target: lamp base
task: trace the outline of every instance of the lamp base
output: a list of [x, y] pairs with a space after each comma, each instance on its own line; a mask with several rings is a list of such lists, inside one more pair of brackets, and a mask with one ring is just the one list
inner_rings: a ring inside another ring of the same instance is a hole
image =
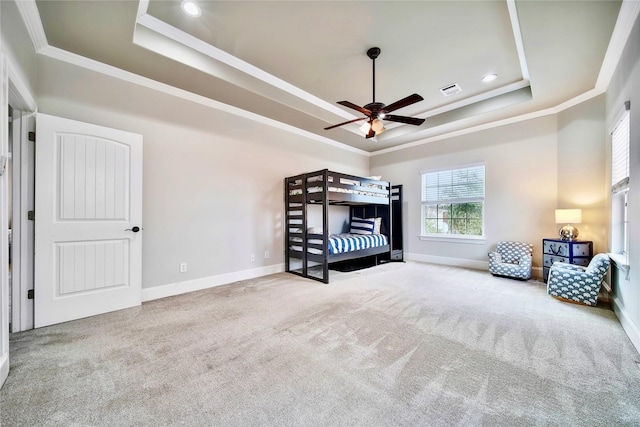
[[561, 240], [570, 241], [576, 240], [579, 234], [579, 232], [577, 228], [571, 225], [564, 225], [559, 231], [559, 233]]

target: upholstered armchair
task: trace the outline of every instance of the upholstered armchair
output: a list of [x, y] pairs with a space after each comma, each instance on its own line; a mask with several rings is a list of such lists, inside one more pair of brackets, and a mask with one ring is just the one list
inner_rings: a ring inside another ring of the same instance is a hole
[[547, 293], [554, 297], [572, 302], [593, 306], [597, 304], [598, 297], [602, 282], [610, 266], [610, 260], [607, 254], [596, 254], [592, 259], [587, 267], [560, 262], [556, 262], [550, 267], [547, 288]]
[[531, 277], [532, 261], [533, 245], [528, 243], [507, 241], [497, 243], [496, 251], [489, 252], [489, 270], [493, 275], [502, 276], [526, 280]]

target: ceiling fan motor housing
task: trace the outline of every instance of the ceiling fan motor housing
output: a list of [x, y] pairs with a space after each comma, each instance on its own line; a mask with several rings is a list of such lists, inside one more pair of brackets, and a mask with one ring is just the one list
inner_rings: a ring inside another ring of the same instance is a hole
[[374, 102], [368, 104], [363, 107], [364, 108], [368, 110], [373, 114], [369, 117], [374, 118], [378, 117], [379, 113], [384, 109], [385, 105], [385, 104], [378, 102]]

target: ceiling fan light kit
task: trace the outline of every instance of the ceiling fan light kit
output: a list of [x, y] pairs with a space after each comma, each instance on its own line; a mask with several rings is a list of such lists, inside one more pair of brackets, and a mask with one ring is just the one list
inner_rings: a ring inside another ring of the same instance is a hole
[[417, 94], [413, 94], [400, 100], [388, 105], [375, 101], [375, 60], [379, 55], [381, 51], [379, 47], [374, 47], [367, 50], [367, 55], [372, 61], [373, 79], [373, 101], [365, 106], [361, 107], [348, 101], [340, 101], [336, 103], [358, 111], [366, 116], [324, 128], [328, 130], [344, 125], [363, 120], [368, 120], [360, 129], [365, 135], [367, 139], [380, 134], [385, 131], [383, 120], [391, 121], [405, 124], [409, 124], [418, 126], [424, 123], [425, 119], [388, 114], [394, 111], [423, 100], [421, 96]]

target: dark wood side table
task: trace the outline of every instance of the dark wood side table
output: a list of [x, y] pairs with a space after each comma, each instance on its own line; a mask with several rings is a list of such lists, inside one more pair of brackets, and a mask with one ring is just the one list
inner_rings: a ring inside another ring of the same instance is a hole
[[588, 265], [593, 255], [593, 245], [592, 241], [569, 241], [557, 239], [543, 239], [543, 279], [546, 284], [550, 268], [554, 262], [562, 262], [584, 266]]

